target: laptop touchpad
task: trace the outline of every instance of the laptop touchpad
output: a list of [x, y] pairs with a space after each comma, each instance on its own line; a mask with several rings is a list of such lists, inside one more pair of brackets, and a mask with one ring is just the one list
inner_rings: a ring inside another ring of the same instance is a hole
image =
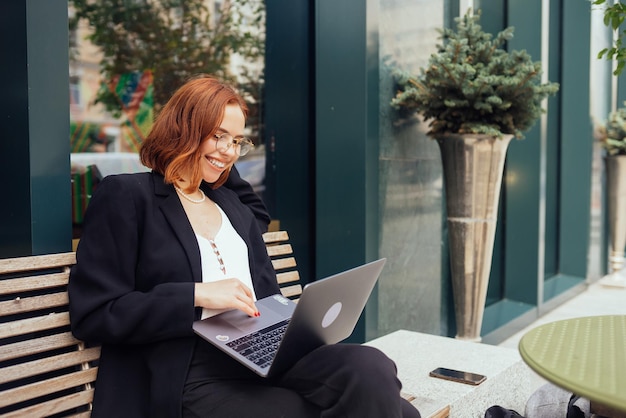
[[238, 310], [230, 311], [222, 314], [222, 319], [238, 329], [244, 333], [255, 331], [274, 324], [279, 321], [287, 318], [282, 318], [280, 315], [269, 308], [262, 305], [261, 306], [257, 306], [261, 314], [260, 317], [250, 317]]

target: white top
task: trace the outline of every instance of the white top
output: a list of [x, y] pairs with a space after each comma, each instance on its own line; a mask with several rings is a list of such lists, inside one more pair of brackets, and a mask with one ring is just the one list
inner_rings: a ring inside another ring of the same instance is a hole
[[[229, 278], [237, 278], [251, 289], [255, 301], [256, 297], [252, 283], [248, 259], [248, 249], [244, 241], [235, 230], [227, 216], [220, 207], [216, 205], [222, 217], [221, 227], [212, 241], [208, 239], [197, 234], [196, 235], [200, 250], [202, 269], [202, 280], [204, 283], [213, 282]], [[208, 309], [204, 308], [202, 314], [202, 319], [216, 315], [225, 310]], [[217, 251], [222, 260], [223, 264], [219, 261]], [[215, 245], [215, 252], [212, 243]], [[225, 269], [224, 273], [221, 268]]]

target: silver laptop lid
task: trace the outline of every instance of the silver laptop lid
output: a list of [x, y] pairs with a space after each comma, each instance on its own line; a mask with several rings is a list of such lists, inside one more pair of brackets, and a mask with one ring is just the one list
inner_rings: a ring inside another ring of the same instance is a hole
[[270, 375], [282, 372], [306, 354], [321, 345], [337, 343], [347, 338], [353, 331], [358, 321], [370, 295], [386, 262], [386, 257], [351, 269], [308, 284], [304, 288], [302, 294], [270, 370]]

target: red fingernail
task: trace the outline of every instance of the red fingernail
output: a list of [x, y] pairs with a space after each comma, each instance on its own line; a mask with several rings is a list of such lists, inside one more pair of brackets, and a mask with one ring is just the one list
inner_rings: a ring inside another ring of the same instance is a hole
[[261, 315], [259, 311], [258, 310], [255, 314], [255, 317], [260, 317], [260, 315]]

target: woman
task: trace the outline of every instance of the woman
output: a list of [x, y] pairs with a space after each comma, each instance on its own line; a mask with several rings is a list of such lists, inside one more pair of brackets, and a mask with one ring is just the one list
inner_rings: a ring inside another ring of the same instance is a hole
[[92, 417], [348, 417], [419, 417], [419, 413], [399, 396], [400, 387], [393, 362], [372, 347], [343, 344], [326, 346], [312, 352], [279, 378], [263, 379], [193, 334], [192, 321], [229, 309], [238, 309], [253, 317], [259, 315], [253, 301], [280, 292], [261, 236], [264, 216], [256, 201], [249, 205], [233, 191], [223, 186], [235, 161], [253, 146], [243, 135], [247, 108], [241, 97], [230, 87], [211, 77], [198, 77], [181, 86], [159, 114], [140, 151], [141, 161], [153, 172], [110, 176], [101, 181], [86, 213], [83, 233], [77, 252], [77, 263], [71, 273], [69, 287], [72, 332], [78, 338], [102, 346]]

